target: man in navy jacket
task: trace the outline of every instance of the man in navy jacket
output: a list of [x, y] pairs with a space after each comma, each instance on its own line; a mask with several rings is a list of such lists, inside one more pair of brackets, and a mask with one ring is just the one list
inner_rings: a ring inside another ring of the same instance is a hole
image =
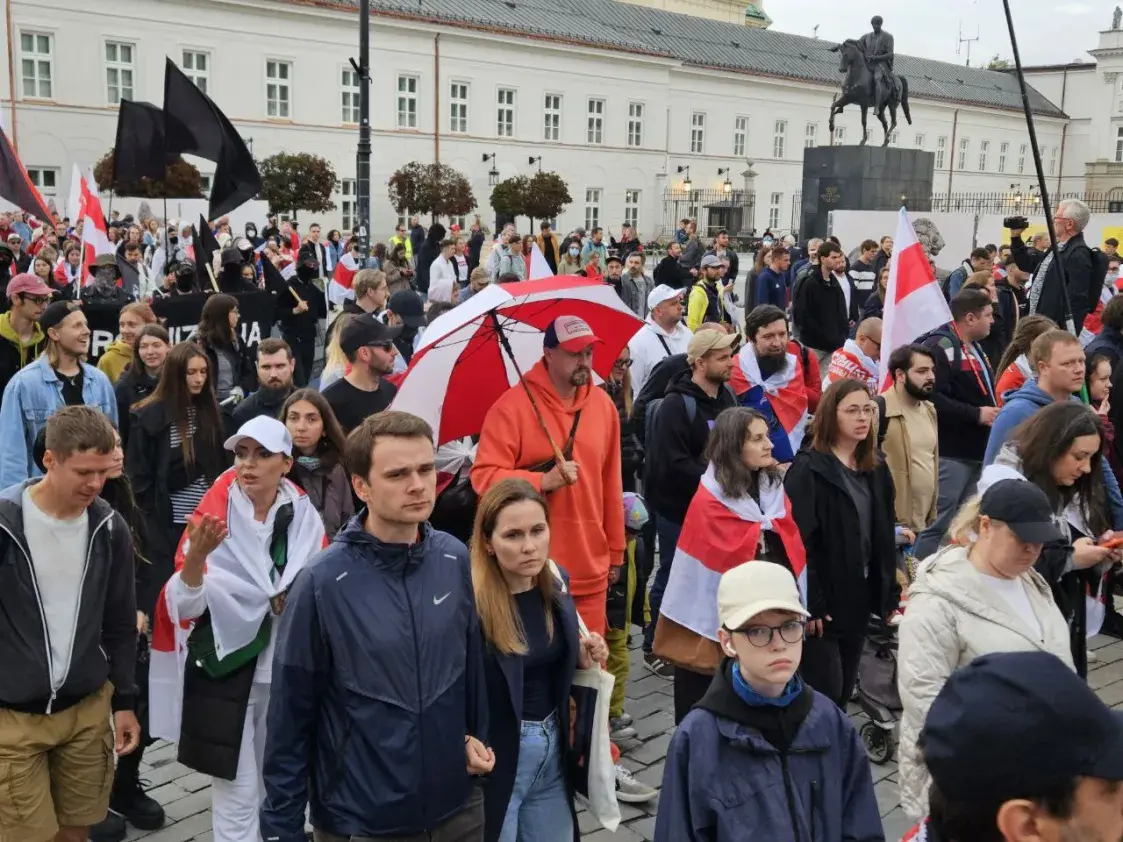
[[425, 524], [434, 505], [436, 476], [432, 432], [427, 422], [406, 413], [389, 411], [368, 418], [349, 438], [344, 459], [356, 491], [368, 505], [297, 578], [289, 592], [277, 635], [264, 770], [266, 797], [260, 820], [261, 838], [281, 842], [305, 842], [304, 817], [308, 801], [318, 842], [344, 842], [353, 837], [429, 838], [465, 842], [483, 839], [484, 817], [483, 795], [472, 776], [490, 773], [495, 757], [487, 746], [487, 705], [480, 633], [466, 548], [460, 541]]

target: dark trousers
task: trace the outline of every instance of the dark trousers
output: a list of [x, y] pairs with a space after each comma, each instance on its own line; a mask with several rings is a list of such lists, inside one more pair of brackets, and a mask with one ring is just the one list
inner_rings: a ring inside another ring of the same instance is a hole
[[475, 785], [463, 809], [437, 826], [431, 831], [416, 834], [385, 836], [345, 836], [314, 829], [313, 834], [313, 842], [483, 842], [485, 824], [484, 799], [482, 789]]
[[636, 578], [631, 615], [633, 624], [642, 628], [646, 626], [644, 609], [647, 603], [647, 587], [653, 566], [656, 542], [656, 531], [653, 515], [641, 530], [636, 549]]
[[294, 332], [282, 330], [282, 336], [292, 349], [295, 361], [294, 384], [297, 388], [302, 388], [308, 385], [311, 378], [315, 362], [316, 339], [314, 335], [309, 336]]
[[813, 688], [835, 702], [838, 707], [845, 710], [856, 682], [859, 664], [864, 642], [864, 633], [848, 634], [837, 634], [828, 629], [823, 637], [807, 636], [804, 641], [800, 673], [804, 681]]
[[672, 563], [678, 539], [683, 526], [660, 515], [656, 515], [656, 526], [659, 542], [659, 563], [655, 573], [649, 599], [651, 618], [645, 629], [643, 651], [649, 653], [652, 649], [659, 609], [669, 578]]
[[680, 724], [696, 703], [704, 696], [713, 680], [713, 676], [708, 675], [684, 668], [680, 666], [675, 666], [673, 682], [674, 702], [674, 717], [676, 726]]

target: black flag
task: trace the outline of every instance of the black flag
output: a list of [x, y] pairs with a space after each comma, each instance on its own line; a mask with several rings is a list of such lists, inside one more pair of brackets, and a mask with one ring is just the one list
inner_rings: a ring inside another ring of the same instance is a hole
[[196, 269], [196, 275], [201, 290], [212, 290], [213, 255], [219, 253], [220, 249], [216, 239], [205, 219], [200, 215], [199, 227], [192, 226]]
[[113, 162], [113, 187], [138, 182], [142, 177], [162, 182], [166, 176], [165, 131], [164, 111], [151, 103], [122, 100], [120, 104]]
[[30, 214], [43, 221], [53, 221], [53, 216], [19, 159], [4, 132], [0, 130], [0, 197], [15, 205], [25, 212]]
[[209, 212], [210, 219], [216, 219], [256, 196], [261, 188], [261, 178], [252, 156], [238, 132], [218, 107], [168, 58], [166, 62], [164, 103], [167, 155], [187, 153], [215, 162], [217, 166], [212, 181]]

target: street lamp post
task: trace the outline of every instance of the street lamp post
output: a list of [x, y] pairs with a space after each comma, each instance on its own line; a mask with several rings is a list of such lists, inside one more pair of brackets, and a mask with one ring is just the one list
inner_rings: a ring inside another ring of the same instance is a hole
[[349, 61], [358, 78], [360, 87], [360, 113], [359, 136], [356, 159], [356, 203], [360, 264], [364, 265], [370, 254], [370, 201], [371, 195], [370, 174], [371, 144], [370, 113], [370, 30], [369, 1], [360, 0], [359, 7], [360, 32], [359, 41], [359, 62]]
[[482, 153], [482, 162], [485, 163], [491, 162], [492, 164], [491, 168], [488, 173], [489, 181], [489, 186], [495, 186], [498, 182], [499, 176], [500, 174], [496, 167], [496, 163], [497, 153]]
[[538, 167], [538, 172], [541, 173], [542, 171], [542, 156], [540, 155], [538, 156], [532, 156], [528, 157], [528, 165], [532, 166], [537, 163]]
[[726, 167], [724, 168], [719, 168], [717, 173], [719, 177], [725, 175], [726, 177], [722, 185], [722, 190], [725, 195], [730, 195], [734, 189], [729, 175], [731, 167]]

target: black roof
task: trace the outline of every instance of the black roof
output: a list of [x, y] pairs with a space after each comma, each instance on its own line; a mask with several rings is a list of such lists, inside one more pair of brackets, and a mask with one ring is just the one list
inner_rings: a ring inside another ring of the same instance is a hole
[[[692, 66], [720, 69], [746, 74], [799, 80], [835, 86], [841, 81], [837, 54], [828, 51], [835, 42], [663, 11], [614, 0], [369, 0], [372, 14], [477, 27], [516, 36], [565, 41], [670, 58]], [[1015, 74], [962, 66], [898, 53], [894, 70], [908, 78], [911, 97], [1020, 111], [1021, 99]], [[1037, 115], [1065, 118], [1063, 111], [1030, 86], [1030, 104]], [[360, 0], [319, 0], [324, 5], [356, 6]]]

